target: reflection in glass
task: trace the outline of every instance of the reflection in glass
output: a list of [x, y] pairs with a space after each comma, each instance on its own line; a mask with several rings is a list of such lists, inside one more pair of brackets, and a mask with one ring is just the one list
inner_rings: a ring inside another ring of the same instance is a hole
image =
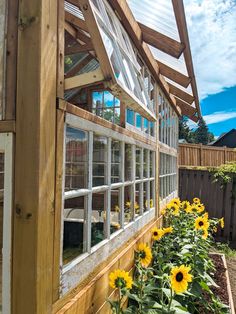
[[91, 222], [92, 220], [91, 227], [91, 246], [93, 246], [97, 244], [102, 241], [105, 237], [104, 230], [105, 230], [106, 218], [105, 197], [106, 194], [103, 192], [99, 193], [93, 193], [92, 198], [92, 215]]
[[126, 117], [127, 115], [126, 119], [127, 123], [132, 124], [130, 125], [135, 125], [134, 118], [134, 111], [130, 109], [127, 109], [126, 112]]
[[84, 131], [75, 128], [67, 127], [66, 132], [66, 155], [65, 184], [65, 189], [66, 191], [70, 190], [83, 188], [87, 188], [88, 182], [88, 162], [87, 164], [88, 156], [88, 133]]
[[93, 141], [93, 186], [98, 186], [106, 184], [106, 179], [107, 159], [107, 138], [105, 137], [95, 135]]
[[143, 151], [143, 177], [146, 178], [148, 177], [148, 167], [147, 169], [148, 165], [148, 151], [149, 150], [145, 149]]
[[120, 146], [120, 142], [115, 140], [112, 140], [111, 145], [111, 183], [115, 183], [120, 181], [121, 161]]
[[135, 202], [134, 207], [135, 217], [139, 216], [141, 213], [141, 197], [140, 199], [141, 193], [141, 184], [135, 184]]
[[66, 264], [84, 252], [85, 252], [86, 248], [85, 236], [84, 235], [86, 218], [85, 211], [85, 196], [81, 197], [77, 197], [72, 199], [65, 200], [64, 205], [64, 225], [63, 248], [63, 264]]
[[111, 190], [111, 205], [110, 224], [110, 232], [111, 234], [115, 232], [121, 228], [121, 224], [120, 217], [121, 213], [120, 202], [120, 190], [118, 189], [115, 189]]
[[125, 181], [130, 181], [132, 178], [132, 151], [131, 147], [132, 148], [130, 144], [125, 144]]
[[136, 127], [141, 130], [142, 126], [142, 118], [140, 114], [136, 113]]
[[144, 212], [148, 210], [149, 206], [149, 201], [148, 192], [148, 188], [149, 182], [144, 182], [143, 185], [143, 202]]
[[133, 220], [133, 213], [134, 205], [132, 199], [132, 186], [125, 186], [124, 193], [124, 223], [127, 224]]
[[140, 147], [136, 147], [136, 179], [140, 179], [141, 177], [141, 149]]

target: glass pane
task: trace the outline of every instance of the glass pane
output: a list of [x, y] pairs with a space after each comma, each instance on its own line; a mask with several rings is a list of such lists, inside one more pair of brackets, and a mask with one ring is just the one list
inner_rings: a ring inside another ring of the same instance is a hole
[[141, 148], [137, 147], [136, 148], [136, 179], [140, 179], [141, 177]]
[[154, 198], [155, 189], [155, 181], [150, 181], [150, 208], [152, 208], [156, 205], [154, 203], [155, 197]]
[[99, 91], [97, 92], [92, 92], [92, 105], [93, 109], [97, 110], [98, 109], [103, 108], [103, 92], [99, 92]]
[[87, 164], [88, 156], [88, 136], [87, 132], [69, 127], [67, 127], [66, 132], [66, 158], [65, 181], [65, 189], [66, 191], [70, 190], [83, 188], [87, 188], [88, 182], [88, 162]]
[[120, 216], [121, 212], [120, 205], [120, 190], [118, 189], [113, 189], [115, 190], [111, 190], [111, 205], [110, 224], [110, 232], [113, 233], [120, 229], [121, 228], [120, 221]]
[[121, 173], [120, 174], [121, 162], [120, 146], [120, 142], [118, 141], [112, 140], [111, 145], [111, 183], [119, 182]]
[[134, 111], [130, 109], [127, 109], [126, 112], [127, 117], [126, 118], [127, 123], [132, 124], [130, 125], [134, 125]]
[[140, 114], [136, 113], [136, 127], [141, 130], [142, 126], [142, 118]]
[[107, 157], [107, 139], [108, 138], [95, 135], [93, 141], [93, 186], [97, 186], [104, 185], [106, 182], [106, 177]]
[[85, 229], [86, 218], [85, 211], [86, 213], [85, 202], [85, 197], [78, 197], [64, 201], [64, 225], [63, 248], [63, 264], [66, 264], [84, 252], [86, 248]]
[[148, 167], [147, 169], [148, 165], [147, 163], [148, 157], [148, 151], [149, 150], [145, 149], [143, 151], [143, 177], [146, 178], [148, 177]]
[[155, 123], [153, 122], [149, 122], [150, 124], [150, 135], [154, 137], [155, 133], [154, 135], [154, 129]]
[[152, 151], [150, 151], [150, 170], [149, 177], [154, 177], [154, 161], [155, 153]]
[[125, 186], [124, 191], [124, 223], [127, 224], [132, 221], [132, 220], [133, 214], [132, 216], [133, 210], [132, 193], [132, 186]]
[[144, 182], [143, 185], [143, 200], [144, 212], [148, 210], [149, 204], [148, 190], [148, 186], [149, 182]]
[[104, 91], [104, 103], [105, 107], [113, 107], [114, 105], [114, 98], [115, 98], [110, 92], [106, 91]]
[[93, 193], [92, 198], [92, 221], [91, 226], [92, 224], [91, 237], [91, 246], [93, 246], [97, 244], [102, 241], [105, 237], [104, 230], [105, 230], [106, 216], [105, 195], [107, 195], [103, 192], [99, 193]]
[[149, 121], [145, 118], [143, 118], [144, 123], [144, 127], [143, 131], [147, 134], [149, 134]]
[[134, 205], [135, 217], [139, 216], [141, 213], [141, 204], [142, 206], [141, 201], [141, 184], [135, 184], [135, 203]]
[[125, 181], [128, 181], [132, 179], [131, 176], [132, 178], [132, 152], [131, 145], [129, 144], [125, 144]]

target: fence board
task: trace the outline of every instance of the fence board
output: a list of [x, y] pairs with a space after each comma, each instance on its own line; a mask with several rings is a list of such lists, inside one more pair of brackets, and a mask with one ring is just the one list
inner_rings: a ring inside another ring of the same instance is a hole
[[218, 166], [227, 162], [236, 161], [236, 149], [232, 149], [224, 147], [219, 147], [209, 146], [198, 144], [179, 144], [179, 162], [180, 166], [209, 166], [211, 167]]
[[219, 230], [217, 236], [224, 239], [225, 241], [229, 241], [236, 244], [236, 179], [236, 175], [232, 177], [232, 181], [222, 186], [222, 182], [213, 182], [214, 178], [213, 173], [206, 170], [201, 170], [181, 168], [179, 171], [179, 195], [182, 200], [187, 200], [192, 202], [193, 197], [200, 197], [201, 200], [205, 205], [210, 217], [214, 217], [219, 218], [224, 217], [225, 223], [225, 227], [223, 231]]

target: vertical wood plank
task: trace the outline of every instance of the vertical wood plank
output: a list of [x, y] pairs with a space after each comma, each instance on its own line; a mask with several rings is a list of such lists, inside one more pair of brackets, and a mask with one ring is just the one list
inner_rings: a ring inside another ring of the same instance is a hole
[[17, 87], [17, 108], [15, 159], [15, 194], [14, 199], [16, 206], [16, 210], [14, 214], [13, 261], [13, 290], [12, 294], [13, 300], [13, 313], [23, 314], [28, 313], [40, 314], [45, 313], [51, 313], [52, 299], [53, 238], [54, 232], [55, 152], [56, 106], [56, 76], [57, 32], [57, 0], [21, 0], [19, 11], [20, 21], [29, 21], [19, 29], [18, 40]]

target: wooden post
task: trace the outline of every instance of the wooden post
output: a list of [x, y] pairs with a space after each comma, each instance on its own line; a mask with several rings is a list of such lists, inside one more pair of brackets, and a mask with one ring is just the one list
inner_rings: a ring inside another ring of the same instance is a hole
[[14, 219], [13, 254], [12, 297], [12, 313], [23, 314], [29, 313], [40, 314], [52, 313], [52, 281], [53, 247], [55, 187], [55, 146], [56, 124], [56, 92], [57, 82], [56, 77], [57, 55], [57, 0], [21, 0], [19, 9], [18, 48], [17, 71], [17, 94], [16, 111], [17, 115], [16, 128], [15, 161], [15, 191], [14, 200], [15, 204]]

